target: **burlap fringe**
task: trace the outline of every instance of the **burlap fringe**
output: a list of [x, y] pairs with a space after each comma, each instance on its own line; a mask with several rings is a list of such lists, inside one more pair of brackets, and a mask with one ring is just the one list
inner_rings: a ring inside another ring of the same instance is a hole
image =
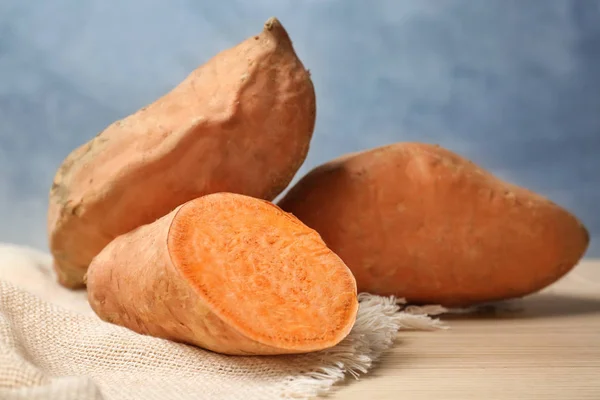
[[339, 344], [333, 348], [321, 352], [319, 367], [296, 376], [290, 377], [284, 392], [288, 394], [287, 398], [304, 398], [309, 393], [311, 397], [322, 395], [349, 376], [359, 379], [360, 375], [368, 372], [380, 358], [383, 353], [391, 348], [398, 335], [398, 330], [416, 330], [429, 331], [449, 328], [441, 320], [430, 317], [447, 312], [445, 308], [435, 305], [421, 307], [415, 306], [407, 306], [405, 300], [392, 297], [384, 297], [376, 296], [363, 292], [359, 296], [360, 305], [356, 322], [350, 334]]

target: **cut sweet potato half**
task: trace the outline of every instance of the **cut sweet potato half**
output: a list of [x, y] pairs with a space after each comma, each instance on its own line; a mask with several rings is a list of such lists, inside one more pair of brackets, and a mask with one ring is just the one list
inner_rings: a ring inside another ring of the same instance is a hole
[[338, 343], [348, 334], [354, 323], [358, 307], [356, 282], [352, 274], [340, 258], [327, 247], [317, 233], [269, 202], [237, 194], [217, 193], [190, 201], [153, 223], [139, 228], [112, 241], [91, 263], [87, 276], [89, 298], [92, 308], [104, 320], [130, 328], [136, 332], [192, 344], [225, 354], [276, 354], [309, 352], [328, 348]]

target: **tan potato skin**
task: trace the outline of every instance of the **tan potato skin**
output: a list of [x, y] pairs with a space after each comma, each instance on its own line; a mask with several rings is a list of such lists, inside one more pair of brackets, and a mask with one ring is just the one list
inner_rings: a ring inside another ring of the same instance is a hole
[[398, 143], [345, 156], [315, 168], [300, 180], [279, 203], [280, 207], [320, 233], [327, 245], [339, 255], [354, 273], [360, 291], [403, 297], [414, 303], [435, 303], [451, 306], [464, 306], [523, 296], [539, 290], [561, 278], [577, 264], [589, 245], [589, 233], [576, 217], [551, 201], [529, 190], [503, 181], [464, 158], [439, 146], [421, 143]]
[[[208, 299], [181, 270], [174, 261], [177, 257], [172, 252], [171, 248], [181, 248], [181, 245], [168, 244], [176, 240], [171, 234], [174, 221], [181, 214], [184, 207], [190, 207], [195, 202], [207, 202], [211, 196], [215, 201], [238, 202], [240, 196], [226, 193], [217, 193], [193, 200], [178, 207], [170, 213], [151, 224], [144, 225], [115, 239], [96, 256], [90, 265], [86, 277], [89, 303], [96, 314], [105, 321], [128, 328], [138, 333], [194, 345], [220, 353], [235, 355], [266, 355], [303, 353], [320, 350], [336, 345], [350, 332], [356, 317], [358, 301], [354, 302], [345, 326], [339, 327], [336, 334], [328, 340], [315, 343], [293, 343], [287, 346], [270, 344], [252, 339], [233, 326], [235, 321], [228, 321], [218, 316]], [[286, 214], [270, 202], [268, 207], [273, 207], [271, 218], [296, 218]], [[348, 269], [343, 266], [351, 283], [352, 296], [356, 299], [356, 282]], [[206, 247], [200, 242], [193, 245], [204, 251], [217, 251]], [[248, 286], [248, 302], [257, 301], [251, 296], [254, 289]], [[338, 260], [338, 256], [329, 251], [323, 242], [322, 247]], [[242, 258], [241, 263], [252, 262]], [[246, 201], [262, 201], [257, 199], [247, 199]], [[258, 317], [249, 315], [250, 321]], [[221, 229], [209, 226], [205, 229]], [[292, 279], [289, 285], [296, 285]], [[311, 230], [316, 237], [317, 233]]]
[[288, 185], [307, 155], [316, 117], [316, 99], [309, 73], [296, 55], [289, 37], [279, 20], [273, 18], [266, 22], [263, 32], [217, 55], [193, 72], [174, 89], [148, 106], [125, 118], [112, 124], [92, 140], [71, 153], [58, 170], [49, 197], [48, 224], [49, 243], [59, 281], [64, 286], [74, 288], [83, 286], [82, 278], [92, 258], [115, 237], [159, 218], [186, 201], [208, 193], [227, 191], [272, 200]]

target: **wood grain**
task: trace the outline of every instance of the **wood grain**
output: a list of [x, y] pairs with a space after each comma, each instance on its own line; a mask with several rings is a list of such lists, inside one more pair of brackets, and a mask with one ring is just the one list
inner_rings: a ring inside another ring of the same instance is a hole
[[600, 260], [584, 261], [562, 280], [537, 294], [470, 315], [448, 315], [441, 318], [452, 328], [446, 331], [428, 332], [400, 332], [396, 345], [370, 374], [357, 381], [350, 379], [330, 394], [321, 398], [331, 400], [423, 399], [464, 400], [472, 399], [485, 400], [507, 399], [566, 400], [590, 399], [600, 400]]

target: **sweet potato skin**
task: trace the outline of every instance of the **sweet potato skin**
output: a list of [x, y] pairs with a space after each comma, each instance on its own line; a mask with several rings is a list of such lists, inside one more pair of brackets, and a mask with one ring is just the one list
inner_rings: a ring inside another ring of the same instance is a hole
[[463, 157], [439, 146], [423, 143], [397, 143], [342, 157], [313, 169], [296, 184], [279, 203], [280, 207], [320, 233], [327, 245], [340, 256], [354, 273], [360, 291], [403, 297], [414, 303], [437, 303], [449, 306], [464, 306], [524, 296], [540, 290], [559, 279], [573, 268], [583, 256], [589, 243], [588, 231], [574, 215], [546, 198], [527, 189], [501, 180]]
[[[184, 213], [184, 208], [195, 202], [223, 201], [233, 203], [243, 201], [258, 203], [257, 212], [261, 212], [261, 203], [268, 204], [279, 217], [294, 219], [298, 225], [304, 225], [294, 217], [286, 214], [273, 204], [265, 201], [228, 193], [217, 193], [187, 202], [151, 224], [143, 225], [111, 241], [92, 261], [86, 275], [89, 303], [96, 314], [105, 321], [126, 327], [139, 333], [190, 344], [221, 353], [235, 355], [263, 355], [300, 353], [319, 350], [335, 345], [349, 333], [355, 319], [358, 306], [357, 300], [352, 306], [349, 323], [339, 333], [338, 338], [330, 343], [297, 343], [294, 347], [276, 346], [254, 340], [238, 329], [212, 305], [213, 296], [204, 294], [182, 270], [182, 265], [177, 263], [175, 237], [173, 233], [174, 220]], [[346, 272], [352, 297], [356, 299], [356, 283], [351, 273], [340, 259], [339, 264]], [[265, 262], [249, 248], [247, 253], [252, 255], [252, 260], [240, 259], [241, 263]], [[227, 251], [227, 249], [203, 248], [202, 242], [193, 245], [209, 252]], [[208, 226], [204, 229], [219, 231], [224, 230], [223, 226]], [[241, 239], [233, 234], [222, 241], [234, 241]], [[316, 232], [305, 227], [300, 231], [311, 232], [322, 243]], [[247, 302], [256, 301], [249, 288]], [[324, 242], [322, 248], [338, 260], [337, 256], [325, 247]], [[240, 243], [235, 246], [246, 246]]]
[[153, 103], [129, 116], [112, 124], [92, 140], [72, 152], [61, 165], [55, 177], [49, 197], [48, 224], [49, 244], [60, 283], [71, 288], [81, 287], [83, 276], [92, 258], [115, 237], [159, 218], [190, 199], [221, 191], [239, 193], [271, 201], [288, 185], [307, 155], [316, 117], [316, 103], [314, 89], [308, 72], [296, 55], [288, 35], [279, 21], [273, 18], [268, 21], [260, 34], [218, 54], [193, 72], [175, 88]]
[[184, 282], [170, 261], [166, 243], [169, 226], [180, 207], [152, 224], [145, 225], [119, 237], [103, 249], [93, 260], [86, 275], [89, 303], [96, 314], [105, 321], [126, 327], [136, 332], [170, 340], [192, 343], [198, 343], [197, 337], [202, 338], [201, 347], [232, 354], [241, 353], [243, 348], [247, 353], [270, 353], [276, 350], [247, 339], [230, 328], [207, 307], [198, 297], [193, 288]]

